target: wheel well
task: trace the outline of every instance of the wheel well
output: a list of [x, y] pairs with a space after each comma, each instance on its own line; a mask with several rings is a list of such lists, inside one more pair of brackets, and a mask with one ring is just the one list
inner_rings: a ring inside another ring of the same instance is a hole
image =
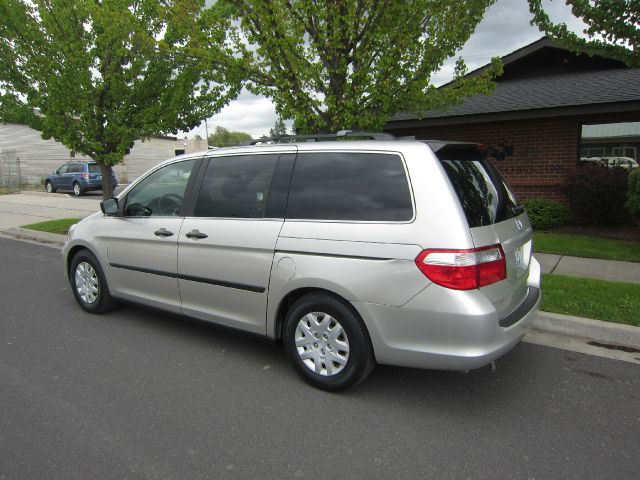
[[70, 276], [70, 271], [71, 263], [75, 255], [79, 252], [83, 250], [86, 250], [92, 253], [90, 249], [86, 247], [81, 245], [77, 245], [77, 246], [72, 247], [69, 251], [66, 258], [66, 271]]
[[302, 288], [289, 292], [280, 302], [276, 315], [276, 320], [275, 331], [276, 341], [281, 342], [283, 337], [283, 331], [284, 321], [288, 312], [298, 299], [310, 293], [320, 293], [332, 297], [341, 302], [352, 311], [352, 312], [361, 322], [368, 337], [369, 335], [368, 330], [360, 315], [350, 302], [343, 297], [331, 291], [319, 288]]

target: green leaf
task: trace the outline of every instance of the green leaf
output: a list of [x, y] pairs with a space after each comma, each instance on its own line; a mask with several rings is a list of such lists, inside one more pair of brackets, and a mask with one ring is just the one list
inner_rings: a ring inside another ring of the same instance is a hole
[[[43, 137], [56, 139], [70, 149], [92, 158], [103, 165], [119, 164], [135, 141], [155, 135], [191, 129], [219, 110], [239, 93], [243, 59], [234, 56], [225, 44], [229, 19], [225, 8], [205, 9], [203, 0], [113, 0], [98, 2], [91, 0], [0, 0], [0, 120], [26, 123], [42, 132]], [[38, 109], [42, 115], [33, 115], [34, 109]]]
[[583, 32], [588, 38], [582, 38], [570, 30], [565, 23], [557, 24], [552, 22], [542, 6], [542, 0], [528, 0], [530, 12], [534, 15], [531, 23], [537, 26], [550, 37], [572, 50], [590, 55], [598, 55], [618, 60], [633, 68], [640, 67], [640, 2], [636, 1], [612, 0], [600, 0], [596, 2], [591, 2], [587, 0], [566, 0], [566, 4], [571, 6], [573, 14], [587, 25]]
[[[392, 116], [403, 109], [418, 110], [433, 105], [444, 107], [475, 93], [489, 93], [494, 85], [492, 80], [500, 71], [496, 62], [482, 75], [472, 80], [457, 79], [454, 87], [442, 92], [430, 87], [432, 73], [439, 71], [445, 61], [461, 49], [493, 0], [475, 0], [455, 2], [440, 0], [411, 0], [395, 1], [359, 0], [218, 0], [214, 8], [226, 8], [233, 20], [229, 25], [227, 40], [236, 57], [244, 56], [246, 62], [241, 66], [248, 90], [273, 98], [278, 113], [293, 120], [297, 133], [335, 131], [343, 129], [381, 130]], [[456, 71], [461, 77], [463, 63]]]

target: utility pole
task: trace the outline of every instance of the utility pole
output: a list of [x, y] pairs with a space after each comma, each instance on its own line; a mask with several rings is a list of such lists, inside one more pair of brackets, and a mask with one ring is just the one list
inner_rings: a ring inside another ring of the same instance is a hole
[[208, 125], [207, 120], [205, 117], [205, 121], [206, 143], [206, 148], [209, 149], [209, 140]]

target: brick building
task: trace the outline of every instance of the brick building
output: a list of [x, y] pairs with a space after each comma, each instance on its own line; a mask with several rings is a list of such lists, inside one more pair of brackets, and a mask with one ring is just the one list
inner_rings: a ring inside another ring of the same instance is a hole
[[[596, 56], [577, 55], [545, 38], [535, 42], [502, 58], [505, 73], [497, 80], [497, 86], [491, 96], [476, 95], [445, 111], [425, 111], [420, 114], [400, 113], [387, 124], [385, 131], [401, 136], [414, 136], [419, 139], [441, 139], [478, 142], [509, 152], [505, 159], [495, 162], [521, 199], [532, 198], [551, 198], [563, 201], [563, 189], [572, 173], [586, 155], [631, 157], [637, 162], [640, 157], [640, 69], [630, 69], [620, 62]], [[600, 150], [585, 147], [599, 144]], [[469, 74], [476, 75], [482, 71], [483, 67]], [[628, 134], [615, 136], [615, 132]]]

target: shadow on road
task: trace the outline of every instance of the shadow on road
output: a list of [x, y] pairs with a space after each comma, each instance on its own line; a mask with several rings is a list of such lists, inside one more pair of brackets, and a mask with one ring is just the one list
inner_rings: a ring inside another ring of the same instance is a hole
[[275, 381], [281, 390], [312, 397], [319, 395], [334, 402], [351, 402], [355, 399], [366, 403], [369, 409], [377, 405], [382, 408], [390, 402], [411, 409], [438, 409], [462, 416], [496, 414], [501, 407], [507, 407], [533, 395], [536, 390], [536, 372], [541, 370], [540, 365], [531, 362], [531, 351], [542, 347], [523, 343], [499, 360], [497, 370], [493, 373], [488, 366], [468, 372], [427, 370], [378, 365], [368, 379], [358, 386], [340, 394], [333, 394], [316, 390], [298, 379], [281, 346], [265, 338], [244, 333], [202, 321], [157, 311], [140, 306], [127, 304], [106, 315], [109, 322], [134, 324], [137, 331], [143, 331], [185, 342], [190, 345], [231, 353], [241, 363], [256, 363], [269, 366], [277, 371]]

